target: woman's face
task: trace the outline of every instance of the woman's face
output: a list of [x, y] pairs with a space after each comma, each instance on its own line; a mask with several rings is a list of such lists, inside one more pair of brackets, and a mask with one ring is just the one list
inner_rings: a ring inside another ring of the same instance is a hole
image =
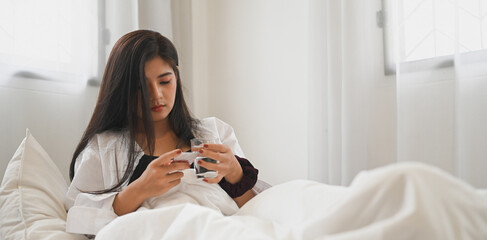
[[[177, 80], [174, 72], [171, 66], [159, 56], [156, 57], [146, 62], [144, 68], [146, 79], [147, 88], [149, 95], [149, 101], [152, 119], [155, 122], [166, 120], [174, 105], [177, 85]], [[139, 94], [139, 103], [142, 102]]]

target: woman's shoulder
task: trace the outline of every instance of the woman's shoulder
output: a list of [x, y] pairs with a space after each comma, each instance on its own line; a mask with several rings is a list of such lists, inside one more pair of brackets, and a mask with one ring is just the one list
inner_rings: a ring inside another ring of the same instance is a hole
[[216, 137], [222, 137], [222, 135], [228, 135], [225, 133], [228, 133], [233, 132], [233, 128], [227, 123], [220, 119], [216, 117], [206, 117], [208, 118], [199, 119], [198, 131], [196, 135], [196, 136], [201, 137], [207, 137], [211, 136]]
[[[122, 131], [113, 131], [110, 130], [95, 134], [89, 141], [87, 145], [80, 154], [78, 158], [82, 159], [82, 161], [77, 161], [76, 164], [80, 164], [80, 162], [92, 159], [93, 160], [104, 158], [108, 158], [119, 159], [115, 156], [122, 156], [126, 155], [127, 149], [127, 143], [125, 135], [129, 133]], [[102, 161], [106, 164], [111, 164], [111, 161]]]
[[200, 134], [196, 136], [204, 137], [208, 136], [217, 137], [221, 142], [223, 144], [230, 146], [234, 154], [244, 157], [243, 152], [240, 147], [234, 131], [231, 125], [216, 117], [207, 117], [209, 118], [200, 119]]
[[89, 145], [101, 147], [107, 147], [111, 146], [120, 145], [125, 138], [127, 131], [122, 130], [118, 131], [111, 130], [107, 130], [100, 133], [95, 134], [93, 137], [90, 141]]
[[200, 127], [204, 128], [218, 130], [216, 129], [225, 128], [231, 128], [231, 126], [227, 123], [220, 119], [216, 117], [208, 117], [199, 120], [200, 124]]

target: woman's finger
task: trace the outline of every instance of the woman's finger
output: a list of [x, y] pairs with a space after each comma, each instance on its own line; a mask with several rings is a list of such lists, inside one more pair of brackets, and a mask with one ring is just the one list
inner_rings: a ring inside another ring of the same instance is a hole
[[164, 166], [165, 173], [169, 173], [186, 169], [190, 168], [190, 167], [189, 163], [184, 161], [173, 161], [172, 163], [166, 166]]
[[176, 179], [172, 181], [167, 183], [168, 184], [168, 188], [171, 189], [181, 183], [181, 179], [179, 178], [180, 179]]
[[206, 161], [202, 159], [200, 159], [197, 164], [200, 166], [205, 168], [209, 170], [218, 171], [219, 169], [219, 164], [217, 163], [211, 163]]
[[199, 151], [199, 155], [205, 157], [210, 158], [219, 162], [225, 162], [224, 155], [218, 152], [215, 152], [211, 150], [205, 149], [200, 149]]
[[173, 158], [178, 156], [183, 152], [179, 149], [175, 149], [160, 156], [152, 161], [151, 164], [154, 164], [158, 166], [168, 165], [171, 164]]
[[170, 173], [165, 176], [166, 178], [166, 180], [164, 181], [171, 182], [175, 181], [184, 177], [184, 173], [180, 172], [172, 172], [174, 173]]
[[207, 149], [216, 152], [225, 153], [229, 151], [231, 149], [227, 146], [222, 144], [217, 144], [207, 143], [203, 145], [203, 149]]
[[213, 184], [218, 183], [222, 180], [223, 176], [221, 174], [217, 174], [219, 175], [215, 178], [204, 178], [203, 180], [208, 183]]

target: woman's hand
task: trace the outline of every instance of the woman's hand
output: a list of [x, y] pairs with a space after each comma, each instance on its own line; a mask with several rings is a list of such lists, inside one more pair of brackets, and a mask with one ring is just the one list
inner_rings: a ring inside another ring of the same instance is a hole
[[223, 177], [225, 180], [232, 184], [239, 182], [243, 176], [243, 172], [241, 167], [238, 161], [235, 157], [231, 150], [228, 146], [220, 144], [209, 144], [204, 144], [203, 148], [199, 150], [201, 156], [205, 157], [210, 158], [217, 161], [217, 163], [211, 163], [201, 160], [199, 160], [197, 164], [207, 169], [216, 171], [218, 174], [216, 178], [205, 178], [204, 181], [211, 183], [216, 183], [220, 182]]
[[173, 158], [180, 155], [182, 151], [178, 149], [166, 153], [151, 162], [140, 177], [129, 185], [124, 190], [117, 194], [113, 203], [113, 207], [116, 214], [120, 216], [134, 211], [148, 198], [160, 195], [165, 193], [180, 183], [181, 179], [184, 175], [182, 172], [177, 171], [187, 169], [190, 167], [188, 162], [180, 161], [172, 161]]
[[155, 159], [148, 165], [146, 169], [140, 177], [132, 183], [137, 185], [143, 197], [145, 195], [145, 199], [163, 194], [167, 192], [172, 188], [178, 185], [181, 181], [181, 178], [185, 175], [179, 170], [182, 170], [190, 168], [188, 162], [184, 161], [173, 161], [172, 159], [180, 155], [182, 151], [178, 149], [174, 150], [166, 153]]

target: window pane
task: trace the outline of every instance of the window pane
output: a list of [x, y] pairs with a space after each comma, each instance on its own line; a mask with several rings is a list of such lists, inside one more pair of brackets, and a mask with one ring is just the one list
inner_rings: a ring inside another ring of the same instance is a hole
[[[406, 62], [445, 56], [455, 54], [456, 41], [458, 41], [458, 52], [461, 53], [487, 49], [487, 0], [459, 0], [455, 1], [451, 0], [401, 0], [396, 11], [399, 29], [398, 28], [400, 61]], [[458, 18], [458, 25], [455, 24], [455, 18]]]
[[[89, 77], [96, 76], [98, 40], [98, 13], [96, 0], [3, 0], [0, 4], [0, 64], [16, 71], [23, 70], [36, 73], [37, 71], [52, 72], [58, 72]], [[71, 79], [61, 79], [66, 82]]]

